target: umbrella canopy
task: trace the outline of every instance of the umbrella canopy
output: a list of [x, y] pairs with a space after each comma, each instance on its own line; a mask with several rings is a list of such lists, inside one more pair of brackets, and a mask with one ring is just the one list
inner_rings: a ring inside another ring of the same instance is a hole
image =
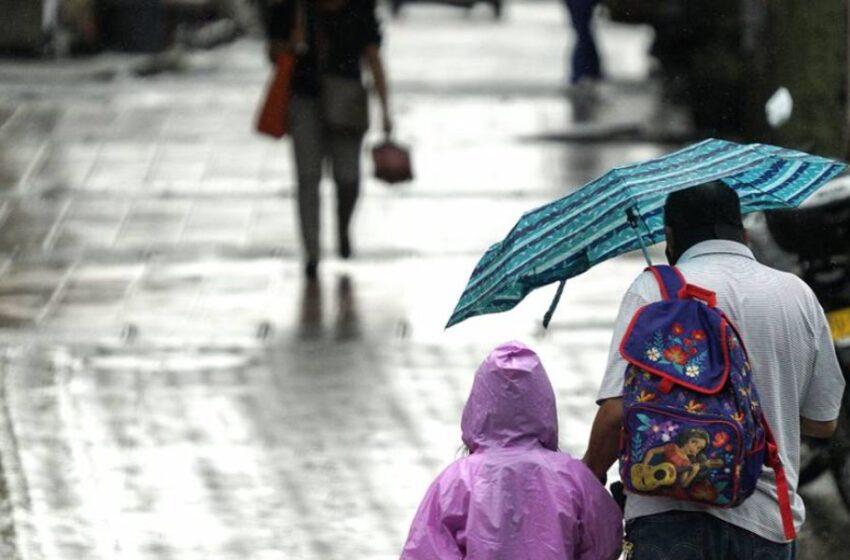
[[478, 263], [447, 325], [451, 326], [473, 316], [510, 310], [533, 289], [573, 277], [608, 259], [664, 239], [663, 207], [668, 193], [720, 179], [736, 191], [740, 199], [742, 213], [797, 206], [824, 184], [847, 167], [843, 163], [801, 152], [763, 144], [742, 144], [716, 139], [709, 139], [657, 159], [615, 168], [567, 196], [524, 214], [504, 240], [490, 247]]

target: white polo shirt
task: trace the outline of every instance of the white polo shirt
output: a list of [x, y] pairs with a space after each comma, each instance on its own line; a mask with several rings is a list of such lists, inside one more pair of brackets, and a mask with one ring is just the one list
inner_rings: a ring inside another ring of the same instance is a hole
[[[791, 502], [795, 524], [798, 530], [806, 517], [802, 498], [796, 493], [798, 478], [801, 416], [816, 421], [830, 421], [837, 418], [845, 383], [837, 359], [824, 312], [810, 288], [796, 276], [761, 265], [745, 245], [733, 241], [712, 240], [699, 243], [686, 251], [677, 264], [687, 282], [716, 292], [718, 305], [739, 328], [750, 357], [755, 384], [760, 396], [760, 402], [777, 441], [792, 495]], [[782, 526], [773, 470], [765, 467], [754, 494], [737, 507], [729, 509], [713, 508], [673, 499], [628, 495], [625, 518], [630, 519], [671, 510], [704, 511], [775, 542], [785, 542]], [[645, 272], [636, 279], [623, 298], [614, 331], [608, 363], [598, 395], [598, 401], [622, 396], [626, 362], [619, 353], [619, 343], [635, 312], [644, 305], [662, 299], [653, 274]]]

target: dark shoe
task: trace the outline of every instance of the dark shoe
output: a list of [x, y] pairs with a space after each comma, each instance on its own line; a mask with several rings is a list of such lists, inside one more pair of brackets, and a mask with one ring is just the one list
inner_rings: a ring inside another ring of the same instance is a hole
[[309, 260], [305, 267], [305, 274], [307, 278], [313, 280], [317, 278], [318, 265], [318, 261], [314, 260]]

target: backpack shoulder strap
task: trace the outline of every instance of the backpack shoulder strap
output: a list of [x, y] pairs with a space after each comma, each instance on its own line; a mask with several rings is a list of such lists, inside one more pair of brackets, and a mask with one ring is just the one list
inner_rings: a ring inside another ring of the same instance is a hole
[[686, 282], [680, 271], [676, 267], [665, 265], [656, 265], [647, 268], [654, 276], [659, 286], [663, 300], [678, 299], [680, 291], [685, 287]]

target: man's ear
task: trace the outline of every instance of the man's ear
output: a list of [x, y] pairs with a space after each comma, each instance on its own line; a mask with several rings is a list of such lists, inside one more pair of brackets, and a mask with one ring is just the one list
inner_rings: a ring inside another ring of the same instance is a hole
[[667, 258], [670, 265], [674, 265], [676, 261], [676, 258], [674, 234], [672, 228], [666, 225], [664, 229], [665, 234], [666, 246], [665, 253]]

